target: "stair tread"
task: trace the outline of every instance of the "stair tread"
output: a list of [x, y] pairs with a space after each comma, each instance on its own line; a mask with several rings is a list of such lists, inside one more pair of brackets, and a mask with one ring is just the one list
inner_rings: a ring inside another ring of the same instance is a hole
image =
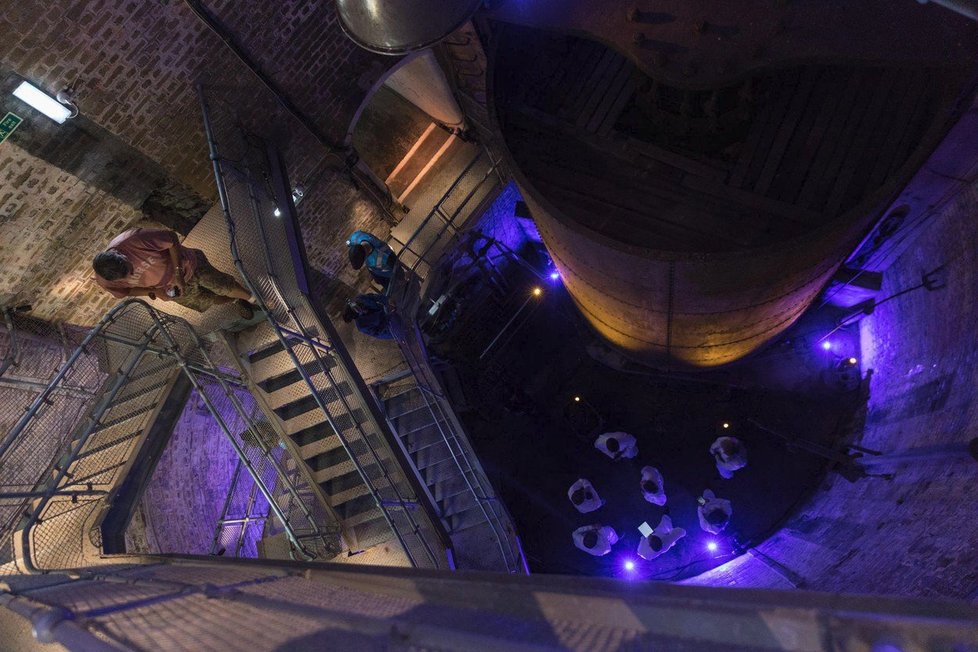
[[[319, 407], [315, 398], [304, 381], [300, 380], [295, 383], [267, 395], [266, 402], [284, 421]], [[347, 382], [340, 382], [336, 388], [326, 387], [320, 389], [319, 395], [325, 405], [329, 406], [333, 403], [337, 403], [337, 410], [346, 410], [345, 406], [339, 401], [339, 397], [350, 397], [353, 393], [353, 389]], [[315, 383], [325, 385], [325, 381]]]
[[475, 505], [466, 510], [450, 516], [446, 517], [451, 532], [457, 532], [486, 522], [486, 517], [479, 505]]
[[377, 514], [374, 518], [362, 522], [352, 528], [360, 549], [365, 549], [396, 539], [395, 535], [388, 522], [378, 508]]
[[[255, 382], [264, 391], [270, 394], [276, 391], [297, 383], [304, 382], [300, 371], [293, 364], [292, 368]], [[302, 365], [304, 371], [311, 376], [321, 372], [319, 361], [313, 360]], [[328, 368], [332, 368], [336, 366], [335, 360], [330, 355], [324, 355], [321, 359]]]

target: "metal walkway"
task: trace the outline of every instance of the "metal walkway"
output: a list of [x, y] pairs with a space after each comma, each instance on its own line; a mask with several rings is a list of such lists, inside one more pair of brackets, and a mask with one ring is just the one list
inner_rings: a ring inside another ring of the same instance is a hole
[[[777, 651], [805, 652], [880, 651], [948, 652], [978, 649], [978, 608], [967, 603], [872, 596], [844, 596], [798, 591], [765, 591], [679, 586], [584, 577], [439, 574], [408, 569], [371, 568], [334, 565], [145, 557], [124, 560], [136, 565], [83, 571], [70, 577], [61, 575], [10, 578], [9, 592], [0, 592], [0, 616], [4, 606], [24, 624], [31, 622], [39, 640], [57, 642], [72, 650], [240, 650], [245, 639], [249, 650], [562, 650], [608, 651], [651, 650], [711, 652]], [[8, 644], [16, 649], [34, 649], [29, 627], [18, 627]]]

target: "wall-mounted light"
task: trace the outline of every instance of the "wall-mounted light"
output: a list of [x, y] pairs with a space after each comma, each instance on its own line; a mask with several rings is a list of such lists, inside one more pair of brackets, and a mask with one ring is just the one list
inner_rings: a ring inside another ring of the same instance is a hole
[[67, 89], [59, 92], [57, 98], [52, 97], [29, 82], [24, 81], [14, 90], [13, 95], [61, 125], [68, 119], [77, 116], [79, 110], [71, 101], [71, 92]]

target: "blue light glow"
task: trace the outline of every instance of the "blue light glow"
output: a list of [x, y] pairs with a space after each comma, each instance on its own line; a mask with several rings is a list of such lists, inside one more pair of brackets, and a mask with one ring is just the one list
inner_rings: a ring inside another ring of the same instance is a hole
[[827, 351], [831, 349], [833, 344], [829, 341], [827, 340], [822, 343], [822, 348]]
[[715, 552], [718, 548], [718, 544], [714, 541], [709, 541], [706, 546], [709, 551], [711, 552]]
[[558, 272], [555, 271], [550, 273], [550, 279], [554, 281], [559, 280], [560, 276]]
[[635, 568], [635, 564], [633, 560], [629, 559], [624, 562], [624, 569], [627, 571], [633, 571]]

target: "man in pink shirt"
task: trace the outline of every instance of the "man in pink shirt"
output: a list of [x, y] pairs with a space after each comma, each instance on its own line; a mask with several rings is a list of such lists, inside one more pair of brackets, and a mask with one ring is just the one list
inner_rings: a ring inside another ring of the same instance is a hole
[[124, 232], [112, 240], [106, 249], [95, 256], [93, 263], [97, 283], [117, 298], [146, 296], [174, 302], [202, 313], [212, 306], [236, 301], [238, 310], [242, 317], [249, 318], [254, 314], [250, 302], [251, 296], [232, 276], [218, 270], [211, 265], [202, 251], [180, 245], [176, 233], [163, 229], [135, 228]]

